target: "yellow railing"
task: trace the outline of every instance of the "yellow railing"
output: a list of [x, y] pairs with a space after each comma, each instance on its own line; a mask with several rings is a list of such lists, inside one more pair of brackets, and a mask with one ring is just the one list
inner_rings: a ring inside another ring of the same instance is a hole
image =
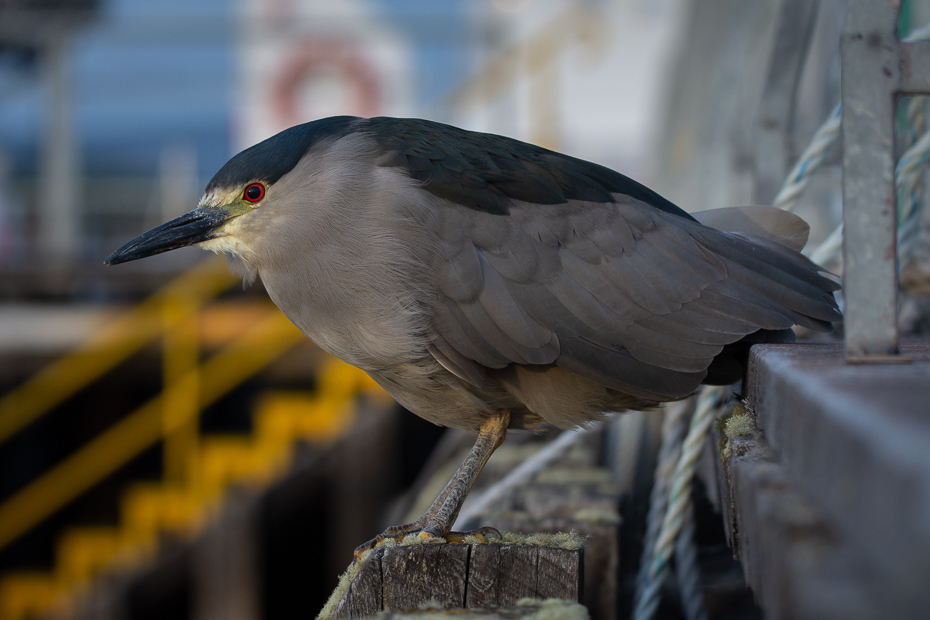
[[223, 349], [199, 368], [192, 369], [163, 392], [142, 406], [47, 472], [25, 488], [0, 505], [0, 548], [4, 547], [28, 529], [101, 480], [165, 436], [165, 405], [183, 399], [191, 392], [201, 391], [199, 406], [186, 408], [172, 414], [171, 432], [186, 425], [202, 407], [210, 404], [265, 366], [305, 337], [275, 308], [266, 320]]
[[[106, 567], [132, 565], [153, 555], [159, 531], [170, 530], [182, 535], [194, 535], [230, 483], [266, 483], [287, 469], [295, 439], [329, 442], [345, 431], [352, 419], [354, 397], [363, 389], [387, 397], [366, 374], [332, 358], [319, 367], [316, 393], [267, 394], [258, 404], [252, 436], [200, 436], [198, 420], [200, 412], [306, 338], [270, 303], [249, 321], [250, 326], [204, 362], [200, 361], [203, 339], [197, 330], [205, 303], [235, 282], [215, 260], [184, 274], [129, 311], [83, 345], [53, 363], [0, 400], [0, 442], [61, 403], [153, 340], [164, 336], [163, 391], [25, 487], [0, 505], [0, 549], [160, 441], [164, 444], [164, 481], [133, 485], [123, 494], [120, 527], [69, 528], [58, 538], [55, 571], [7, 573], [0, 580], [0, 620], [17, 620], [60, 611], [68, 606], [72, 592]], [[242, 306], [233, 313], [249, 313]]]
[[195, 304], [201, 304], [215, 297], [237, 281], [229, 275], [220, 258], [205, 261], [190, 271], [181, 275], [144, 301], [114, 320], [97, 334], [70, 353], [55, 361], [15, 389], [0, 398], [0, 442], [4, 441], [27, 425], [33, 422], [157, 338], [168, 328], [163, 322], [164, 305], [171, 300], [183, 299]]
[[[16, 572], [0, 578], [0, 620], [13, 620], [67, 613], [75, 595], [96, 575], [109, 569], [133, 567], [155, 555], [159, 532], [169, 531], [187, 539], [197, 533], [220, 501], [229, 484], [264, 485], [286, 470], [291, 460], [295, 440], [308, 440], [325, 445], [340, 436], [353, 422], [356, 395], [363, 390], [385, 403], [392, 401], [365, 373], [330, 357], [319, 370], [315, 393], [270, 393], [259, 401], [254, 417], [253, 433], [249, 436], [197, 436], [195, 449], [186, 462], [193, 465], [180, 481], [133, 484], [122, 497], [119, 527], [79, 527], [67, 529], [58, 539], [54, 572]], [[204, 365], [202, 375], [206, 382], [201, 398], [212, 401], [293, 343], [296, 330], [279, 322], [285, 319], [272, 315], [237, 342], [230, 345]], [[159, 436], [161, 404], [157, 398], [130, 416], [136, 420], [130, 427], [110, 430], [108, 438], [77, 453], [67, 468], [83, 471], [92, 470], [93, 449], [111, 466], [131, 452], [151, 444]], [[68, 475], [63, 464], [41, 482], [48, 494], [60, 493], [60, 485], [84, 485], [93, 483], [86, 475]], [[26, 499], [19, 508], [26, 510], [36, 497]], [[254, 354], [260, 346], [264, 350], [256, 361]], [[116, 448], [119, 442], [130, 442], [130, 446]]]

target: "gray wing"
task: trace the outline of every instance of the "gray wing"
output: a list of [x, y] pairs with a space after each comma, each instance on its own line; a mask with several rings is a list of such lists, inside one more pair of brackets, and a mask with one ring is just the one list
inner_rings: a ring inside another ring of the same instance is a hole
[[436, 270], [437, 301], [434, 306], [432, 355], [445, 367], [468, 382], [480, 386], [486, 368], [501, 368], [511, 363], [534, 365], [554, 364], [610, 388], [646, 399], [665, 400], [690, 394], [705, 377], [708, 366], [724, 346], [760, 329], [779, 330], [798, 324], [821, 332], [833, 329], [830, 322], [841, 318], [831, 294], [839, 286], [819, 273], [818, 268], [795, 251], [761, 237], [723, 232], [657, 209], [626, 195], [614, 194], [615, 202], [579, 202], [543, 205], [513, 201], [506, 216], [479, 212], [437, 198], [436, 215], [442, 226], [441, 261]]

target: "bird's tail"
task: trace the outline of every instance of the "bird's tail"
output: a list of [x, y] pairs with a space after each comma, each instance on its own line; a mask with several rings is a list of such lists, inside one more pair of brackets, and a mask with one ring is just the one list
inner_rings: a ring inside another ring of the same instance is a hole
[[807, 243], [810, 229], [808, 224], [800, 217], [792, 213], [771, 206], [740, 206], [715, 209], [692, 213], [692, 217], [705, 226], [726, 232], [740, 233], [772, 241], [793, 250], [800, 252]]
[[[746, 206], [716, 209], [691, 214], [703, 225], [733, 235], [728, 239], [708, 240], [711, 246], [723, 257], [725, 264], [731, 261], [743, 267], [740, 279], [751, 288], [795, 313], [795, 322], [820, 331], [832, 331], [832, 322], [842, 319], [832, 294], [839, 286], [836, 282], [823, 276], [820, 269], [800, 253], [808, 240], [809, 226], [803, 219], [791, 213], [769, 206]], [[792, 329], [761, 329], [725, 347], [710, 366], [704, 384], [727, 384], [739, 379], [745, 367], [750, 346], [754, 344], [794, 342], [795, 338]], [[778, 283], [785, 278], [792, 278], [797, 285], [779, 290], [778, 286], [765, 286], [763, 282]]]

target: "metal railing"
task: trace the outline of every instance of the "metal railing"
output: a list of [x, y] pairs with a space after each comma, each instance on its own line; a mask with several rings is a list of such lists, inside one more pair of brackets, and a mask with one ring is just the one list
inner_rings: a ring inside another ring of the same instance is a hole
[[0, 398], [0, 443], [41, 417], [173, 327], [176, 323], [164, 321], [165, 304], [181, 298], [190, 304], [201, 305], [229, 288], [236, 282], [219, 259], [206, 261], [176, 278], [145, 300], [114, 320], [82, 345], [50, 364], [21, 385]]
[[[305, 337], [275, 308], [264, 321], [238, 338], [202, 365], [191, 368], [166, 386], [163, 392], [143, 405], [0, 505], [0, 549], [17, 537], [164, 437], [177, 436], [189, 423], [194, 422], [201, 408], [214, 402]], [[186, 400], [184, 407], [172, 412], [168, 406]], [[190, 403], [192, 394], [195, 398], [194, 407]]]
[[879, 0], [850, 0], [841, 46], [842, 64], [843, 213], [844, 235], [843, 241], [846, 357], [849, 362], [892, 362], [907, 361], [899, 352], [899, 339], [897, 303], [898, 283], [897, 228], [894, 146], [894, 102], [899, 96], [930, 94], [930, 44], [923, 42], [903, 42], [898, 38], [897, 29], [900, 5]]

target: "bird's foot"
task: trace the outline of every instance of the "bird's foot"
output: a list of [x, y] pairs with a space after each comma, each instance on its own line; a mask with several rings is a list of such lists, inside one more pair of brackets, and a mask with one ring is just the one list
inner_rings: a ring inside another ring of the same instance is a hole
[[468, 536], [474, 536], [485, 543], [489, 534], [493, 534], [502, 541], [501, 533], [493, 528], [480, 528], [472, 532], [451, 532], [452, 528], [464, 501], [475, 480], [490, 456], [504, 439], [510, 416], [510, 412], [505, 410], [489, 418], [482, 423], [476, 443], [453, 477], [427, 511], [415, 522], [387, 528], [382, 534], [355, 549], [353, 563], [358, 562], [365, 553], [387, 539], [393, 539], [399, 542], [409, 535], [415, 534], [422, 539], [444, 538], [448, 543], [463, 543]]
[[364, 553], [374, 549], [385, 540], [392, 539], [398, 543], [408, 536], [415, 535], [424, 540], [440, 538], [451, 544], [461, 544], [467, 542], [468, 537], [477, 538], [480, 543], [487, 543], [493, 540], [502, 541], [503, 537], [498, 529], [491, 527], [482, 527], [475, 530], [464, 532], [433, 533], [428, 527], [423, 528], [417, 527], [393, 526], [388, 528], [381, 534], [357, 547], [354, 552], [354, 562], [360, 561]]
[[447, 543], [454, 544], [466, 543], [469, 536], [477, 538], [480, 543], [486, 543], [495, 538], [499, 541], [503, 541], [503, 537], [500, 531], [495, 528], [489, 526], [485, 526], [477, 529], [465, 532], [448, 532], [439, 536], [435, 536], [426, 529], [416, 535], [423, 540], [429, 540], [433, 538], [441, 538], [445, 539]]

